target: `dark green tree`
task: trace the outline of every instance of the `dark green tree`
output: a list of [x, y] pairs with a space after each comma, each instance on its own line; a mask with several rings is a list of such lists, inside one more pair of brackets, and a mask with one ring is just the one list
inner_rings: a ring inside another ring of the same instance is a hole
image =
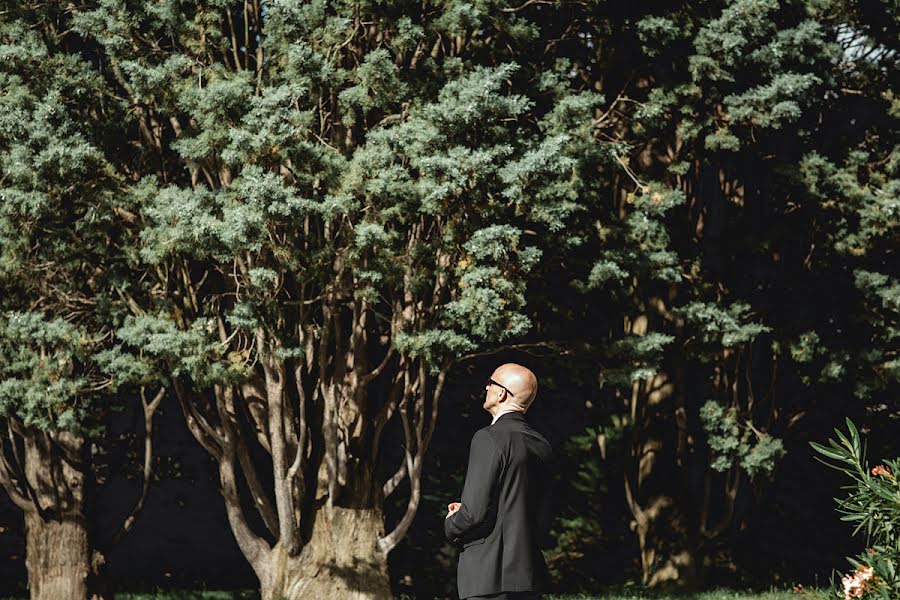
[[[578, 209], [583, 147], [591, 145], [601, 97], [591, 92], [567, 94], [560, 87], [562, 67], [546, 73], [514, 59], [541, 31], [504, 4], [470, 5], [271, 3], [166, 4], [146, 7], [106, 2], [73, 11], [72, 30], [99, 45], [99, 67], [126, 119], [118, 131], [135, 149], [108, 159], [131, 181], [123, 185], [120, 210], [133, 224], [127, 234], [134, 285], [121, 291], [133, 313], [118, 331], [116, 350], [132, 357], [134, 371], [146, 368], [171, 382], [191, 432], [216, 461], [229, 522], [240, 549], [259, 578], [263, 598], [390, 597], [386, 557], [409, 529], [420, 503], [423, 459], [434, 432], [447, 373], [459, 360], [520, 338], [530, 327], [524, 293], [548, 239], [560, 237]], [[408, 490], [405, 512], [396, 523], [384, 523], [383, 503], [399, 490]], [[388, 443], [402, 452], [398, 464], [386, 461]], [[384, 435], [393, 419], [401, 436]]]
[[752, 511], [739, 497], [758, 497], [785, 448], [779, 438], [799, 435], [806, 415], [892, 404], [897, 388], [896, 300], [897, 296], [897, 150], [889, 133], [896, 129], [896, 103], [890, 90], [890, 73], [896, 73], [895, 28], [855, 3], [736, 0], [667, 7], [635, 6], [602, 14], [587, 6], [581, 18], [579, 74], [615, 99], [609, 109], [609, 132], [630, 144], [620, 159], [626, 175], [598, 182], [613, 198], [594, 208], [597, 257], [579, 280], [596, 291], [584, 307], [599, 325], [591, 337], [604, 365], [600, 384], [609, 389], [608, 412], [623, 416], [626, 443], [624, 490], [639, 540], [644, 583], [694, 586], [704, 580], [705, 566], [717, 563]]
[[[152, 417], [165, 392], [151, 373], [121, 369], [121, 356], [111, 349], [111, 339], [124, 314], [116, 290], [122, 283], [122, 261], [115, 249], [123, 220], [115, 210], [119, 175], [105, 157], [106, 118], [116, 121], [96, 100], [109, 92], [93, 65], [79, 53], [84, 49], [60, 28], [65, 13], [55, 8], [19, 6], [5, 9], [0, 18], [0, 45], [3, 58], [0, 68], [0, 228], [0, 428], [0, 484], [24, 514], [28, 583], [32, 599], [48, 599], [100, 597], [105, 593], [102, 568], [110, 548], [130, 530], [147, 497], [152, 471]], [[145, 418], [143, 465], [136, 467], [143, 477], [141, 496], [111, 539], [101, 539], [92, 510], [98, 482], [94, 468], [95, 460], [107, 447], [103, 420], [138, 388], [122, 387], [129, 382], [139, 383]]]

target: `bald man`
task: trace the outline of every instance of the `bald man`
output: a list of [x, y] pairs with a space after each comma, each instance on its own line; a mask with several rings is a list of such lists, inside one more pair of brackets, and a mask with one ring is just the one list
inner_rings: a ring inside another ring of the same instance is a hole
[[462, 544], [457, 574], [459, 598], [524, 599], [539, 598], [546, 585], [546, 565], [539, 545], [549, 531], [549, 467], [552, 451], [546, 439], [530, 425], [525, 416], [537, 393], [537, 379], [529, 369], [515, 363], [507, 363], [497, 368], [486, 383], [483, 408], [493, 416], [492, 423], [476, 432], [472, 439], [467, 471], [460, 502], [450, 503], [445, 521], [445, 534], [448, 540]]

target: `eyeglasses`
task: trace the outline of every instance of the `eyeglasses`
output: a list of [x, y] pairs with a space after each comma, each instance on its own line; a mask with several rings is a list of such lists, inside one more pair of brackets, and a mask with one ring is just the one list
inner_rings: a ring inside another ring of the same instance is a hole
[[514, 393], [510, 391], [507, 387], [492, 379], [493, 378], [488, 378], [488, 380], [485, 386], [496, 385], [500, 387], [506, 391], [509, 395], [514, 397]]

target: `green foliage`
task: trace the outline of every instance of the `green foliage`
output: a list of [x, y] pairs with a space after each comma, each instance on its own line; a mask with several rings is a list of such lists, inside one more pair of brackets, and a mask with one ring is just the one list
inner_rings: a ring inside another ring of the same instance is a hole
[[91, 408], [87, 397], [90, 386], [88, 374], [78, 368], [78, 364], [87, 358], [93, 342], [86, 337], [86, 332], [62, 319], [49, 319], [39, 313], [6, 312], [0, 316], [0, 417], [16, 416], [27, 426], [46, 430], [76, 430]]
[[828, 225], [823, 237], [836, 253], [836, 259], [850, 266], [853, 286], [861, 295], [864, 309], [850, 313], [850, 321], [867, 339], [866, 346], [851, 353], [846, 350], [832, 352], [820, 351], [822, 375], [831, 381], [843, 376], [854, 382], [854, 396], [863, 400], [890, 389], [900, 381], [900, 365], [895, 350], [900, 334], [900, 278], [894, 261], [887, 260], [895, 251], [900, 222], [898, 218], [900, 181], [897, 161], [898, 149], [895, 145], [879, 165], [872, 165], [869, 153], [858, 150], [849, 152], [841, 166], [814, 151], [802, 157], [798, 177], [809, 199], [826, 212]]
[[608, 369], [601, 375], [603, 384], [609, 383], [613, 385], [629, 385], [635, 381], [649, 379], [659, 371], [666, 351], [674, 340], [673, 336], [657, 332], [651, 332], [643, 335], [627, 335], [611, 344], [608, 350], [608, 356], [629, 366], [617, 369]]
[[[599, 454], [598, 447], [602, 440], [607, 457], [617, 456], [621, 449], [626, 423], [615, 414], [608, 424], [601, 426], [590, 426], [570, 436], [565, 442], [561, 450], [568, 459], [560, 467], [552, 485], [560, 491], [555, 497], [557, 515], [552, 526], [552, 534], [556, 544], [544, 552], [553, 581], [567, 582], [570, 590], [593, 590], [604, 581], [596, 567], [597, 556], [608, 546], [621, 544], [616, 532], [609, 531], [608, 521], [618, 517], [608, 504], [610, 491], [617, 484], [618, 476], [615, 466]], [[566, 493], [570, 489], [575, 493]]]
[[116, 334], [121, 340], [130, 346], [141, 350], [139, 357], [143, 364], [149, 364], [170, 377], [188, 376], [202, 386], [238, 379], [247, 371], [247, 355], [239, 352], [227, 352], [227, 347], [212, 335], [217, 328], [213, 319], [198, 319], [192, 322], [188, 329], [181, 329], [164, 313], [128, 318]]
[[[644, 562], [644, 578], [692, 572], [681, 560], [710, 529], [697, 524], [695, 498], [706, 498], [715, 507], [725, 484], [725, 513], [713, 534], [732, 537], [728, 519], [747, 519], [756, 510], [746, 485], [736, 491], [728, 477], [701, 488], [696, 472], [734, 469], [752, 477], [756, 500], [779, 462], [792, 436], [823, 426], [840, 406], [887, 415], [897, 398], [897, 195], [896, 100], [886, 75], [897, 69], [892, 27], [853, 5], [829, 2], [782, 3], [771, 0], [731, 0], [724, 2], [640, 7], [624, 16], [612, 15], [580, 33], [582, 54], [571, 71], [586, 82], [602, 73], [601, 92], [609, 81], [633, 81], [599, 116], [601, 135], [626, 143], [616, 156], [625, 173], [608, 174], [613, 183], [595, 182], [605, 194], [592, 206], [583, 230], [588, 250], [559, 261], [565, 270], [585, 255], [577, 277], [586, 307], [557, 311], [574, 324], [569, 334], [580, 339], [586, 330], [601, 386], [609, 385], [603, 408], [628, 419], [633, 445], [625, 450], [625, 461], [635, 476], [633, 512], [642, 513], [658, 498], [672, 499], [671, 511], [651, 519], [650, 531], [678, 522], [643, 548], [662, 569]], [[710, 538], [694, 559], [728, 555], [737, 545], [734, 537], [720, 546]], [[674, 203], [653, 213], [653, 185], [661, 195], [672, 189]], [[731, 513], [728, 494], [740, 496]], [[768, 520], [768, 509], [753, 516]]]
[[158, 188], [154, 177], [142, 181], [134, 192], [142, 204], [146, 227], [141, 230], [141, 257], [151, 264], [157, 264], [173, 254], [180, 253], [201, 257], [211, 253], [221, 261], [248, 251], [261, 252], [265, 247], [276, 253], [277, 248], [268, 234], [267, 226], [273, 222], [282, 223], [291, 222], [308, 214], [314, 207], [310, 202], [298, 197], [292, 189], [281, 186], [277, 177], [254, 166], [248, 166], [226, 191], [213, 191], [202, 185], [193, 190], [171, 186]]
[[[691, 129], [692, 121], [688, 121], [683, 132], [687, 139], [698, 138], [701, 131], [707, 132], [703, 139], [706, 149], [730, 152], [738, 151], [745, 143], [743, 139], [748, 131], [777, 130], [796, 122], [815, 105], [832, 76], [819, 69], [819, 64], [837, 62], [841, 49], [829, 39], [822, 23], [799, 14], [773, 0], [735, 0], [727, 3], [720, 15], [700, 26], [694, 39], [694, 52], [689, 58], [689, 69], [694, 85], [683, 89], [685, 100], [707, 103], [721, 102], [721, 116], [713, 117], [714, 111], [704, 110], [696, 129]], [[644, 25], [645, 29], [655, 22], [651, 21]]]
[[706, 439], [712, 453], [711, 468], [717, 471], [724, 472], [737, 465], [752, 478], [761, 472], [771, 476], [778, 461], [785, 453], [783, 442], [769, 434], [756, 431], [750, 423], [739, 423], [737, 416], [737, 411], [733, 408], [723, 408], [713, 400], [709, 400], [700, 408], [700, 418], [707, 437]]
[[712, 303], [695, 301], [673, 310], [675, 314], [685, 319], [690, 328], [696, 332], [698, 341], [707, 344], [712, 344], [718, 347], [730, 348], [744, 344], [758, 337], [761, 333], [771, 331], [771, 327], [750, 321], [751, 307], [746, 304], [738, 302], [724, 308]]
[[520, 232], [512, 226], [494, 225], [475, 232], [464, 247], [471, 259], [462, 259], [458, 268], [462, 273], [459, 282], [461, 288], [458, 298], [446, 304], [446, 314], [452, 322], [475, 338], [488, 341], [501, 342], [524, 334], [530, 326], [528, 318], [520, 312], [525, 305], [524, 280], [520, 278], [529, 272], [540, 257], [540, 251], [533, 247], [518, 248]]
[[[120, 258], [107, 250], [119, 232], [112, 212], [118, 203], [114, 192], [119, 175], [103, 150], [105, 126], [92, 117], [105, 109], [101, 101], [109, 90], [102, 76], [94, 69], [91, 60], [78, 53], [60, 51], [60, 37], [46, 34], [23, 17], [24, 7], [11, 8], [0, 20], [0, 145], [0, 388], [0, 417], [45, 431], [64, 430], [80, 433], [96, 432], [106, 411], [119, 405], [106, 397], [117, 390], [118, 378], [103, 369], [101, 353], [113, 361], [106, 328], [121, 315], [113, 290], [119, 278]], [[48, 8], [47, 19], [54, 19], [54, 9]]]
[[835, 428], [838, 440], [829, 438], [827, 446], [810, 441], [813, 449], [829, 460], [816, 459], [846, 474], [853, 481], [843, 488], [850, 491], [847, 497], [835, 499], [843, 520], [854, 524], [854, 535], [862, 531], [866, 534], [866, 550], [855, 557], [847, 559], [855, 569], [855, 573], [844, 576], [839, 587], [834, 590], [834, 597], [843, 598], [847, 593], [860, 594], [852, 596], [886, 600], [896, 598], [900, 592], [900, 482], [897, 477], [900, 472], [900, 459], [887, 460], [871, 469], [867, 466], [860, 434], [853, 422], [848, 417], [846, 421], [849, 436]]
[[628, 285], [634, 277], [641, 282], [646, 279], [667, 282], [679, 282], [680, 278], [676, 255], [671, 251], [670, 244], [671, 239], [665, 220], [667, 213], [685, 201], [684, 195], [678, 190], [669, 189], [657, 182], [634, 194], [628, 194], [627, 201], [632, 209], [624, 221], [600, 225], [600, 234], [604, 242], [599, 252], [599, 258], [593, 267], [587, 280], [587, 287], [614, 290], [633, 287]]
[[391, 59], [390, 53], [385, 48], [379, 48], [367, 53], [364, 61], [354, 72], [355, 85], [343, 89], [339, 94], [340, 104], [346, 115], [349, 124], [354, 124], [357, 111], [366, 112], [376, 108], [387, 109], [405, 98], [408, 91], [405, 84], [399, 77], [398, 68]]

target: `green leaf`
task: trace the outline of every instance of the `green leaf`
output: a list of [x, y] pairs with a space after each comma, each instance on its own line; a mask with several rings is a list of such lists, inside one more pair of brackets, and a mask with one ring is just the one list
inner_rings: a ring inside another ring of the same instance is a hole
[[861, 451], [860, 437], [857, 429], [849, 417], [845, 417], [845, 421], [850, 432], [853, 444], [853, 451], [856, 456], [859, 456]]
[[822, 445], [815, 442], [810, 441], [809, 444], [818, 452], [830, 458], [847, 462], [848, 458], [846, 453], [835, 450], [830, 449]]

